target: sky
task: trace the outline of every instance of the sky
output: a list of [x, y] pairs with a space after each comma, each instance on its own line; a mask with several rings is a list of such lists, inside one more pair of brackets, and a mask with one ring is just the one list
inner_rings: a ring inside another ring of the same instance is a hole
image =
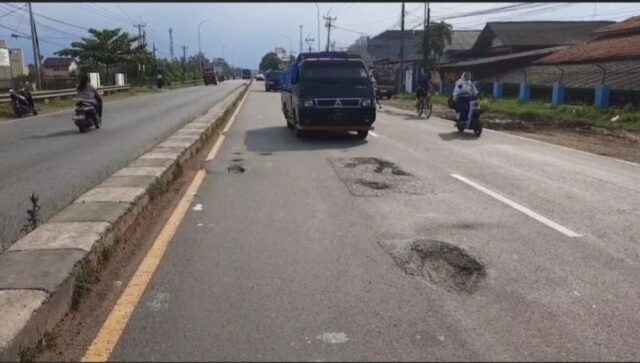
[[[323, 17], [328, 16], [335, 18], [330, 36], [337, 48], [350, 46], [359, 37], [365, 35], [374, 36], [386, 30], [400, 28], [401, 3], [223, 3], [32, 3], [42, 56], [46, 57], [55, 56], [54, 52], [87, 35], [90, 27], [99, 29], [119, 27], [132, 34], [139, 33], [134, 24], [146, 24], [147, 42], [156, 45], [158, 57], [169, 58], [169, 27], [173, 28], [174, 56], [180, 57], [185, 44], [187, 56], [198, 53], [198, 23], [205, 21], [200, 27], [200, 47], [208, 58], [223, 57], [234, 66], [256, 69], [263, 55], [279, 46], [298, 54], [302, 28], [303, 47], [307, 49], [306, 38], [314, 38], [313, 49], [318, 48], [318, 13], [320, 17], [320, 46], [326, 47], [327, 31]], [[454, 25], [454, 29], [482, 29], [487, 21], [540, 20], [621, 20], [640, 14], [640, 3], [530, 3], [531, 7], [509, 11], [494, 9], [522, 3], [453, 3], [439, 2], [430, 4], [432, 22], [444, 20]], [[6, 40], [11, 48], [23, 48], [27, 64], [33, 61], [31, 40], [23, 38], [11, 38], [12, 32], [29, 37], [30, 29], [26, 3], [1, 3], [0, 8], [0, 40]], [[405, 6], [406, 16], [406, 29], [420, 27], [423, 21], [424, 3], [407, 2]], [[482, 10], [492, 10], [473, 16], [459, 15]]]

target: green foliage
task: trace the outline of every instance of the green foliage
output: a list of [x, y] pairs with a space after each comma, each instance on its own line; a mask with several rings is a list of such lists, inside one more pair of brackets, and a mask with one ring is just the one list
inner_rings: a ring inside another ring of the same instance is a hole
[[31, 203], [31, 208], [27, 210], [28, 219], [21, 229], [21, 232], [28, 233], [36, 229], [39, 225], [41, 221], [40, 218], [40, 212], [39, 214], [41, 208], [39, 204], [39, 199], [34, 191], [29, 199]]
[[274, 52], [269, 52], [263, 56], [259, 66], [259, 70], [263, 72], [265, 72], [269, 70], [276, 70], [281, 68], [281, 62], [276, 53]]
[[126, 32], [122, 32], [121, 28], [97, 30], [92, 28], [88, 30], [91, 36], [90, 38], [82, 38], [82, 41], [71, 43], [71, 48], [66, 48], [56, 52], [56, 55], [78, 58], [81, 68], [101, 66], [105, 66], [107, 85], [110, 81], [109, 72], [110, 67], [117, 64], [144, 64], [148, 65], [152, 64], [152, 54], [147, 50], [145, 45], [133, 45], [139, 39]]
[[[433, 54], [429, 60], [430, 67], [434, 64], [438, 64], [441, 58], [444, 54], [444, 48], [452, 43], [453, 26], [443, 21], [440, 22], [432, 23], [430, 24], [429, 39], [429, 47]], [[423, 35], [417, 45], [417, 54], [422, 56], [423, 52]]]

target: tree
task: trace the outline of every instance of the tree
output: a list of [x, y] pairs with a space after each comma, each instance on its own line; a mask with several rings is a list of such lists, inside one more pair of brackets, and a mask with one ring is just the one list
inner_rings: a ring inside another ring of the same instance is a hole
[[281, 63], [280, 59], [279, 58], [275, 52], [271, 52], [267, 53], [263, 56], [259, 66], [259, 71], [264, 72], [271, 70], [276, 70], [280, 69]]
[[110, 79], [109, 74], [109, 68], [114, 65], [120, 63], [143, 62], [142, 64], [148, 64], [151, 56], [144, 44], [137, 46], [133, 44], [139, 39], [126, 32], [121, 32], [121, 28], [97, 30], [92, 28], [88, 30], [92, 37], [90, 38], [82, 38], [82, 41], [71, 43], [71, 48], [66, 48], [56, 52], [56, 55], [78, 58], [81, 64], [90, 66], [101, 65], [105, 66], [107, 85]]
[[[440, 22], [430, 24], [429, 39], [429, 48], [432, 53], [429, 57], [428, 62], [430, 68], [434, 63], [439, 65], [439, 62], [444, 53], [446, 46], [451, 44], [452, 40], [453, 28], [451, 24], [442, 21]], [[417, 54], [422, 55], [423, 50], [422, 47], [424, 34], [420, 37], [420, 41], [418, 44]]]

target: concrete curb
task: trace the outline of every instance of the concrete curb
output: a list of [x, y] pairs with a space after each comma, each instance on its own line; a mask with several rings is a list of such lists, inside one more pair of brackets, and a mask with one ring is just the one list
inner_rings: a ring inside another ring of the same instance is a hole
[[18, 241], [0, 256], [0, 361], [17, 361], [25, 348], [36, 346], [46, 332], [50, 331], [68, 312], [75, 300], [78, 288], [87, 278], [88, 274], [99, 266], [101, 255], [116, 241], [124, 237], [124, 233], [153, 198], [162, 193], [173, 180], [182, 173], [181, 165], [195, 155], [212, 135], [214, 130], [233, 110], [248, 90], [250, 83], [243, 83], [204, 114], [190, 122], [154, 148], [114, 174], [99, 185], [81, 196], [51, 219]]

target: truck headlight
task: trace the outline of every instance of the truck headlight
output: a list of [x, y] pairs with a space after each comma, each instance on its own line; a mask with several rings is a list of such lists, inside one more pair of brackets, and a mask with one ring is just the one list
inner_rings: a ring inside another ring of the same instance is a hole
[[313, 107], [314, 105], [314, 101], [312, 100], [304, 100], [303, 104], [305, 108], [306, 107]]
[[372, 103], [371, 99], [363, 99], [361, 104], [362, 104], [363, 107], [369, 107], [373, 104]]

